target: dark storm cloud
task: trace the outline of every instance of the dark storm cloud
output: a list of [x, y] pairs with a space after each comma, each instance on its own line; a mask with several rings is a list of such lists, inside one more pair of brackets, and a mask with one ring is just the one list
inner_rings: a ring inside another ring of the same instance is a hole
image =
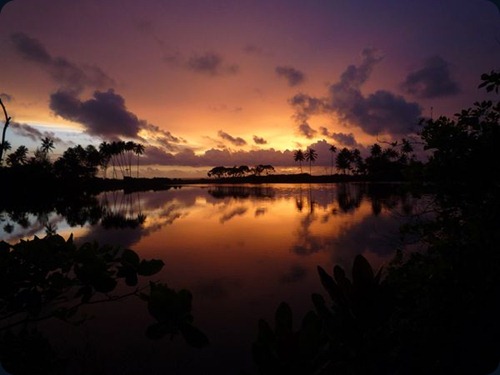
[[310, 126], [307, 122], [306, 122], [299, 124], [298, 129], [299, 133], [309, 139], [313, 138], [316, 135], [317, 131]]
[[366, 96], [361, 91], [362, 85], [366, 83], [375, 67], [382, 59], [374, 49], [367, 49], [362, 52], [363, 60], [359, 65], [350, 65], [342, 74], [339, 81], [329, 87], [328, 98], [318, 98], [303, 94], [296, 94], [289, 102], [295, 109], [295, 119], [301, 123], [306, 123], [311, 116], [322, 114], [332, 114], [347, 125], [359, 127], [368, 134], [375, 135], [379, 133], [406, 134], [413, 131], [421, 115], [421, 107], [416, 103], [406, 101], [404, 97], [385, 90], [379, 90]]
[[233, 74], [237, 73], [239, 69], [238, 65], [234, 64], [226, 64], [223, 59], [222, 56], [213, 52], [208, 52], [201, 55], [195, 55], [189, 58], [186, 64], [187, 68], [193, 71], [203, 74], [214, 76], [229, 74]]
[[48, 65], [52, 62], [52, 58], [43, 45], [43, 44], [36, 39], [30, 37], [23, 33], [11, 33], [11, 39], [17, 51], [21, 56], [27, 60], [42, 64]]
[[453, 80], [451, 75], [450, 64], [441, 57], [439, 56], [434, 56], [427, 59], [421, 68], [413, 72], [409, 73], [405, 80], [400, 86], [405, 93], [413, 95], [418, 98], [433, 98], [456, 95], [460, 92], [459, 84]]
[[368, 79], [374, 67], [382, 59], [374, 49], [364, 49], [363, 54], [363, 61], [359, 66], [350, 65], [342, 75], [339, 82], [330, 86], [329, 107], [345, 122], [359, 126], [367, 133], [373, 135], [385, 132], [396, 134], [404, 134], [412, 131], [413, 127], [417, 125], [421, 112], [420, 106], [416, 103], [407, 102], [402, 96], [398, 96], [388, 91], [380, 90], [366, 96], [361, 93], [360, 88]]
[[51, 95], [50, 100], [50, 108], [58, 115], [68, 120], [83, 124], [89, 134], [102, 136], [110, 138], [121, 136], [136, 138], [139, 130], [145, 124], [136, 115], [127, 110], [124, 98], [111, 90], [104, 92], [96, 91], [91, 99], [82, 101], [72, 93], [63, 91], [59, 91]]
[[354, 147], [358, 146], [358, 144], [355, 139], [354, 135], [351, 133], [348, 134], [344, 133], [338, 133], [332, 132], [330, 133], [327, 128], [321, 126], [320, 130], [322, 135], [326, 136], [334, 140], [339, 144], [343, 146], [350, 147]]
[[50, 76], [54, 81], [62, 86], [64, 90], [79, 91], [83, 90], [85, 87], [98, 88], [108, 87], [114, 85], [114, 81], [99, 68], [95, 66], [83, 65], [78, 65], [62, 57], [52, 57], [41, 42], [23, 33], [15, 33], [11, 35], [11, 40], [18, 54], [26, 60], [37, 64], [50, 74]]
[[276, 74], [280, 77], [284, 78], [288, 81], [288, 85], [292, 87], [301, 84], [305, 79], [305, 74], [302, 72], [290, 66], [277, 66], [275, 69]]
[[294, 107], [296, 111], [294, 116], [297, 121], [306, 121], [310, 116], [319, 114], [323, 113], [327, 111], [327, 104], [325, 100], [320, 98], [316, 98], [302, 93], [300, 93], [289, 99], [289, 103]]
[[267, 142], [264, 138], [256, 136], [255, 134], [253, 137], [253, 139], [254, 143], [259, 145], [263, 145], [268, 143]]
[[65, 144], [65, 142], [60, 138], [56, 136], [54, 132], [41, 131], [30, 125], [14, 122], [10, 124], [10, 126], [15, 134], [26, 137], [36, 142], [40, 141], [43, 138], [47, 137], [51, 139], [56, 143], [60, 143]]
[[234, 145], [237, 146], [243, 146], [247, 144], [247, 142], [243, 139], [240, 137], [234, 137], [225, 132], [224, 133], [221, 129], [218, 133], [218, 136], [223, 139], [228, 141]]

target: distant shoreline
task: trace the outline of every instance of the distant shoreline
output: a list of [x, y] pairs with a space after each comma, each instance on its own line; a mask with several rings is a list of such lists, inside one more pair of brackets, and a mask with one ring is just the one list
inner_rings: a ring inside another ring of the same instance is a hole
[[99, 181], [96, 185], [100, 185], [102, 191], [109, 187], [112, 191], [121, 188], [127, 191], [160, 190], [189, 185], [220, 185], [243, 184], [289, 184], [332, 183], [345, 183], [349, 182], [370, 183], [404, 183], [408, 181], [396, 180], [378, 180], [367, 178], [367, 176], [345, 175], [310, 175], [305, 173], [303, 174], [278, 174], [259, 176], [229, 177], [225, 178], [164, 178], [160, 177], [148, 178], [126, 178], [118, 180], [112, 179], [95, 179]]

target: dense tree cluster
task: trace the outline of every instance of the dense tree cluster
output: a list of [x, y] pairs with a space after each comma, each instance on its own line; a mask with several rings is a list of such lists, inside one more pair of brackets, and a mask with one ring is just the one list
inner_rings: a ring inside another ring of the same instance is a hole
[[[70, 180], [85, 180], [95, 177], [101, 169], [105, 178], [108, 168], [111, 167], [113, 178], [119, 178], [139, 176], [139, 160], [144, 151], [144, 145], [130, 141], [126, 142], [122, 141], [106, 142], [101, 143], [98, 148], [92, 145], [84, 147], [80, 145], [68, 148], [59, 158], [52, 163], [48, 154], [54, 149], [54, 141], [48, 137], [42, 139], [41, 147], [37, 148], [33, 155], [29, 157], [29, 150], [23, 144], [5, 158], [5, 164], [17, 175], [28, 173], [51, 178]], [[3, 150], [8, 150], [10, 146], [6, 141], [3, 146]]]
[[251, 175], [255, 176], [259, 176], [264, 173], [267, 175], [273, 173], [275, 170], [273, 166], [260, 164], [251, 168], [245, 165], [230, 167], [218, 166], [213, 168], [207, 172], [208, 177], [222, 178], [237, 177], [243, 177]]
[[[362, 158], [360, 150], [356, 148], [352, 149], [344, 148], [338, 150], [336, 146], [331, 145], [329, 149], [331, 153], [331, 173], [333, 176], [334, 166], [340, 174], [349, 175], [365, 176], [368, 180], [404, 180], [410, 177], [410, 171], [421, 170], [423, 164], [417, 160], [413, 152], [413, 147], [410, 141], [403, 138], [400, 142], [391, 142], [388, 147], [383, 148], [380, 144], [376, 143], [370, 147], [370, 153], [366, 158]], [[308, 160], [311, 174], [311, 166], [319, 156], [314, 149], [308, 148], [304, 153], [301, 149], [294, 151], [294, 161], [300, 163], [300, 168], [302, 173], [302, 162]]]

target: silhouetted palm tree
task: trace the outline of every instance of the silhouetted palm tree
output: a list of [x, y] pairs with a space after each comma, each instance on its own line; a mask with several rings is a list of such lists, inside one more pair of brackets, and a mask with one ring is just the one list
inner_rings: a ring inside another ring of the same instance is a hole
[[334, 154], [336, 153], [337, 149], [334, 145], [331, 145], [329, 149], [329, 150], [331, 153], [331, 175], [333, 175], [334, 161]]
[[134, 148], [134, 152], [137, 156], [137, 179], [139, 176], [139, 157], [144, 153], [145, 147], [141, 144], [137, 143]]
[[294, 152], [294, 160], [295, 162], [299, 162], [300, 168], [301, 174], [302, 172], [302, 161], [306, 160], [305, 159], [303, 152], [299, 149]]
[[6, 160], [8, 165], [13, 166], [23, 165], [27, 163], [27, 158], [28, 150], [26, 146], [22, 145], [21, 144], [13, 153], [9, 154]]
[[50, 152], [55, 148], [54, 144], [54, 140], [49, 137], [44, 137], [46, 138], [42, 138], [42, 142], [41, 151], [45, 154], [47, 155]]
[[309, 161], [310, 167], [310, 173], [312, 176], [312, 163], [315, 162], [318, 156], [318, 155], [314, 149], [310, 148], [308, 148], [305, 153], [304, 156], [305, 156], [305, 160]]
[[349, 149], [345, 148], [344, 148], [337, 154], [336, 163], [336, 167], [341, 170], [342, 170], [345, 175], [350, 168], [351, 168], [352, 158], [352, 153]]

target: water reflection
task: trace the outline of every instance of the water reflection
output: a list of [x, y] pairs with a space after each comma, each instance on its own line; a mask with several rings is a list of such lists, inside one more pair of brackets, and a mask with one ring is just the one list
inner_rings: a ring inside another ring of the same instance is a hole
[[[153, 350], [133, 357], [123, 354], [127, 350], [114, 344], [109, 346], [109, 361], [130, 361], [146, 357], [152, 367], [179, 374], [202, 373], [237, 373], [241, 370], [253, 371], [250, 346], [255, 334], [255, 327], [258, 317], [272, 319], [276, 305], [283, 300], [287, 300], [300, 317], [310, 308], [310, 292], [322, 292], [316, 273], [317, 264], [328, 270], [336, 263], [348, 268], [356, 254], [362, 253], [376, 268], [392, 256], [399, 239], [399, 228], [406, 215], [418, 210], [425, 200], [409, 193], [401, 186], [382, 186], [363, 184], [338, 184], [340, 185], [189, 186], [161, 191], [126, 194], [122, 192], [104, 193], [95, 197], [84, 197], [70, 205], [42, 211], [43, 215], [37, 215], [34, 210], [22, 212], [3, 209], [1, 226], [11, 223], [13, 230], [0, 232], [3, 239], [12, 242], [37, 234], [43, 236], [46, 224], [52, 222], [56, 224], [58, 233], [64, 236], [74, 232], [76, 241], [96, 241], [134, 248], [142, 258], [162, 259], [166, 266], [156, 277], [175, 289], [186, 288], [193, 292], [193, 313], [199, 326], [211, 340], [211, 345], [200, 352], [193, 352], [176, 343], [167, 342], [145, 343], [143, 335], [139, 339], [132, 334], [142, 331], [135, 327], [141, 319], [134, 304], [124, 302], [116, 309], [101, 309], [96, 319], [86, 326], [87, 340], [98, 348], [106, 348], [107, 336], [139, 351], [141, 347]], [[129, 318], [132, 323], [126, 323], [130, 328], [126, 333], [116, 321], [127, 322]]]

